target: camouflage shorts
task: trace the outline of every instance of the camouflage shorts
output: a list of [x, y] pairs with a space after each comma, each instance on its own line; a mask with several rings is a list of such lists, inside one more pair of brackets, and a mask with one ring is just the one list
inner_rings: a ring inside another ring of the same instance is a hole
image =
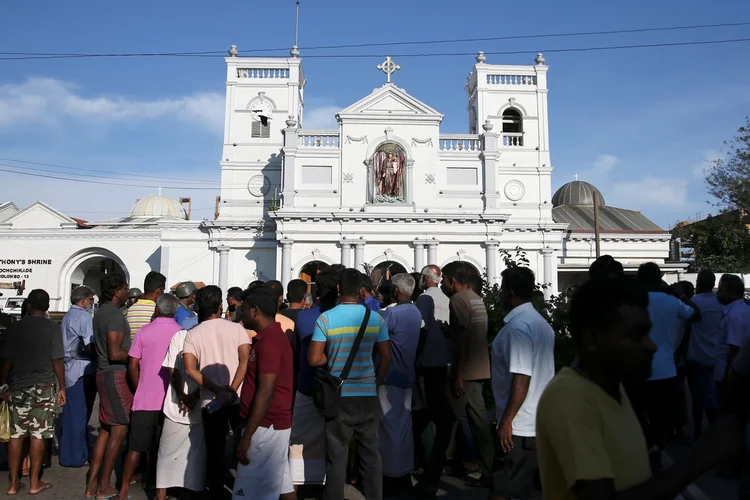
[[27, 436], [38, 439], [52, 439], [54, 435], [54, 425], [56, 396], [54, 385], [39, 385], [13, 391], [10, 395], [10, 416], [11, 438], [15, 439]]

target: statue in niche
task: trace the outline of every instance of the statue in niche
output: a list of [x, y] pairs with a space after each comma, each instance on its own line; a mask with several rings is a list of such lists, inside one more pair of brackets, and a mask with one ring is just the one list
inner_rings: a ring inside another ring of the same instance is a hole
[[406, 201], [406, 195], [404, 169], [406, 162], [406, 158], [404, 152], [401, 147], [395, 144], [386, 144], [379, 147], [374, 157], [374, 201], [380, 203], [397, 203]]

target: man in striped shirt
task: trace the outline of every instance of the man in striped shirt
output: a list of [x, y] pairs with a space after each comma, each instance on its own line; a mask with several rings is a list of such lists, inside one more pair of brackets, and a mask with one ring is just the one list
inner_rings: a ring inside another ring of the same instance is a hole
[[138, 301], [127, 310], [126, 317], [131, 333], [131, 340], [134, 339], [137, 332], [141, 327], [151, 322], [155, 314], [156, 300], [164, 291], [166, 287], [166, 277], [160, 273], [151, 270], [146, 276], [144, 282], [144, 290]]
[[[344, 500], [344, 488], [349, 442], [354, 435], [363, 468], [363, 481], [365, 498], [382, 499], [382, 468], [378, 435], [380, 409], [375, 384], [382, 384], [389, 370], [391, 359], [391, 348], [388, 330], [383, 318], [373, 311], [369, 317], [364, 335], [355, 355], [351, 369], [341, 388], [341, 402], [339, 415], [334, 419], [326, 421], [327, 478], [324, 496], [324, 500]], [[332, 375], [340, 376], [365, 317], [366, 307], [359, 304], [359, 293], [362, 286], [362, 274], [355, 269], [346, 269], [341, 274], [339, 281], [340, 302], [338, 306], [321, 314], [316, 323], [308, 353], [308, 362], [311, 367], [326, 366]], [[379, 359], [377, 374], [373, 363], [373, 350], [376, 346]]]

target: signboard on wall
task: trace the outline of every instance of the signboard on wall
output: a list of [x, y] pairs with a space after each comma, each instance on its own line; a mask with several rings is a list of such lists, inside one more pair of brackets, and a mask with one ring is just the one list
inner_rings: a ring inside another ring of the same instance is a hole
[[6, 259], [0, 259], [0, 290], [14, 290], [17, 296], [22, 296], [27, 287], [27, 282], [34, 279], [39, 274], [43, 274], [45, 279], [47, 270], [52, 264], [52, 259], [36, 259], [14, 258], [8, 258]]

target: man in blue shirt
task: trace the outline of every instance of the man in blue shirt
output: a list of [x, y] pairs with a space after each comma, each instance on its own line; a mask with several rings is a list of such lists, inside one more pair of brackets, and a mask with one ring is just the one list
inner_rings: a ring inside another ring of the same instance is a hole
[[320, 414], [313, 400], [313, 387], [315, 375], [315, 368], [311, 368], [308, 362], [308, 353], [317, 321], [322, 312], [328, 311], [336, 306], [338, 291], [338, 285], [332, 273], [323, 270], [315, 278], [315, 291], [318, 299], [309, 310], [300, 310], [295, 323], [295, 341], [293, 347], [298, 360], [295, 372], [295, 385], [297, 389], [292, 416], [292, 428], [290, 440], [290, 468], [291, 478], [294, 485], [325, 485], [326, 471], [325, 420]]
[[65, 376], [67, 399], [61, 418], [61, 433], [59, 447], [59, 464], [64, 467], [83, 467], [89, 459], [88, 436], [88, 423], [92, 413], [96, 395], [95, 366], [92, 361], [93, 335], [93, 318], [90, 312], [94, 302], [94, 292], [86, 286], [75, 288], [71, 295], [71, 308], [64, 316], [61, 327], [63, 336]]
[[381, 308], [381, 303], [376, 298], [374, 294], [373, 287], [373, 283], [371, 278], [368, 274], [363, 274], [363, 281], [362, 286], [360, 292], [360, 299], [363, 304], [364, 305], [373, 311], [379, 311]]
[[174, 317], [174, 320], [181, 325], [184, 329], [188, 329], [183, 324], [184, 321], [191, 317], [196, 316], [195, 321], [197, 317], [195, 313], [192, 309], [195, 303], [195, 293], [197, 289], [196, 285], [193, 282], [187, 281], [185, 282], [179, 283], [175, 289], [175, 294], [179, 299], [181, 304]]
[[[326, 421], [326, 439], [327, 473], [324, 500], [344, 500], [344, 489], [349, 443], [354, 436], [362, 466], [365, 498], [382, 499], [382, 468], [378, 436], [380, 409], [377, 397], [376, 386], [382, 384], [390, 368], [391, 352], [388, 331], [382, 317], [374, 312], [370, 317], [348, 377], [341, 387], [341, 403], [339, 415], [334, 419]], [[308, 362], [311, 367], [326, 366], [333, 376], [340, 376], [364, 319], [366, 308], [359, 304], [359, 293], [362, 286], [362, 274], [355, 269], [346, 269], [341, 273], [339, 281], [340, 304], [331, 310], [321, 314], [316, 323], [308, 355]], [[373, 364], [372, 356], [375, 346], [380, 360], [377, 375]]]
[[677, 346], [679, 319], [697, 323], [701, 318], [699, 309], [685, 295], [680, 285], [675, 283], [672, 288], [680, 298], [668, 294], [663, 284], [661, 271], [657, 263], [649, 262], [640, 265], [637, 276], [640, 282], [648, 291], [649, 300], [648, 311], [652, 326], [649, 337], [658, 346], [652, 362], [652, 375], [641, 387], [640, 402], [634, 406], [644, 428], [644, 432], [651, 455], [653, 468], [658, 469], [660, 461], [660, 450], [664, 447], [669, 426], [677, 374], [674, 356]]
[[403, 486], [411, 486], [411, 473], [414, 468], [414, 446], [411, 411], [412, 389], [415, 379], [415, 367], [421, 327], [424, 323], [419, 309], [410, 301], [416, 282], [409, 274], [404, 273], [393, 276], [392, 280], [396, 305], [387, 309], [382, 313], [390, 338], [392, 354], [392, 362], [384, 384], [378, 387], [378, 394], [382, 413], [380, 425], [380, 449], [383, 465], [383, 475], [391, 480], [389, 484], [396, 488]]
[[717, 344], [720, 334], [720, 325], [723, 313], [723, 308], [713, 290], [716, 280], [714, 273], [709, 270], [705, 269], [699, 272], [696, 281], [696, 294], [692, 300], [699, 308], [701, 312], [701, 320], [693, 324], [687, 353], [688, 367], [688, 380], [692, 397], [692, 405], [694, 428], [694, 439], [701, 434], [704, 411], [709, 422], [716, 420], [719, 414], [714, 374], [717, 350]]

